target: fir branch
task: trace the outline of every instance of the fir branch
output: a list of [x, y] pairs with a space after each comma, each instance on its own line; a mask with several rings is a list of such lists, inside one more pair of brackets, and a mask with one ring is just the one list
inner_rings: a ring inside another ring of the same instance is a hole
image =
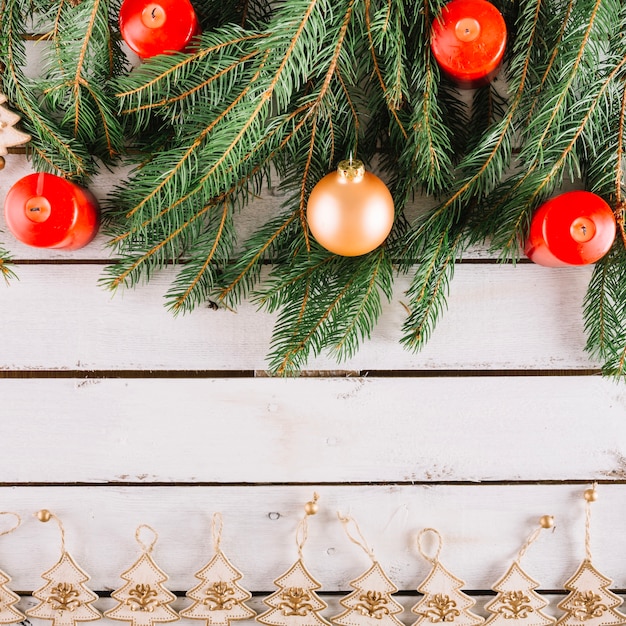
[[221, 216], [215, 225], [209, 225], [203, 234], [195, 243], [191, 257], [186, 261], [176, 280], [167, 295], [167, 306], [176, 314], [180, 312], [188, 312], [207, 300], [215, 288], [219, 273], [228, 261], [233, 248], [234, 236], [232, 219], [233, 209], [231, 201], [224, 201], [221, 207]]
[[0, 274], [8, 286], [10, 283], [10, 279], [17, 277], [11, 266], [11, 258], [10, 254], [4, 247], [0, 246]]
[[448, 230], [442, 229], [437, 240], [432, 241], [432, 248], [426, 251], [424, 260], [418, 267], [407, 293], [409, 300], [409, 314], [403, 325], [404, 334], [401, 341], [404, 346], [412, 350], [419, 350], [428, 342], [439, 318], [447, 304], [447, 298], [449, 290], [449, 284], [453, 276], [455, 264], [464, 244], [464, 233], [459, 233], [451, 240]]
[[[530, 65], [534, 54], [533, 45], [538, 33], [542, 7], [541, 0], [526, 3], [518, 18], [518, 34], [514, 44], [513, 57], [510, 66], [510, 87], [514, 94], [504, 118], [491, 126], [473, 150], [463, 158], [459, 166], [459, 174], [451, 196], [439, 205], [426, 217], [413, 226], [399, 242], [397, 256], [403, 269], [409, 270], [414, 262], [438, 263], [439, 253], [432, 257], [432, 252], [440, 249], [438, 242], [446, 239], [451, 229], [463, 219], [468, 207], [483, 200], [498, 183], [511, 160], [511, 146], [515, 130], [515, 121], [523, 111], [523, 97], [527, 89]], [[483, 218], [469, 231], [474, 235], [481, 232], [480, 224]], [[420, 271], [413, 280], [416, 285], [420, 282]], [[423, 345], [408, 341], [406, 345]], [[440, 306], [432, 309], [436, 313], [441, 310]]]
[[[401, 37], [394, 38], [385, 37], [389, 22], [388, 17], [392, 9], [401, 4], [387, 0], [387, 6], [384, 10], [383, 19], [372, 19], [372, 0], [365, 0], [365, 22], [370, 51], [376, 76], [384, 97], [389, 113], [394, 120], [397, 128], [405, 139], [408, 137], [407, 133], [398, 113], [402, 99], [403, 87], [403, 72], [399, 66], [400, 60], [404, 57], [403, 50], [403, 41]], [[386, 82], [378, 57], [380, 51], [391, 53], [385, 56], [396, 61], [393, 65], [397, 70], [390, 72], [391, 79], [390, 86]], [[400, 34], [401, 29], [396, 29], [392, 32]], [[391, 44], [390, 48], [382, 45], [383, 41], [386, 44]], [[381, 46], [376, 46], [377, 39], [380, 40]]]
[[[362, 340], [369, 337], [381, 312], [381, 293], [391, 299], [392, 271], [391, 263], [383, 247], [368, 255], [354, 258], [334, 256], [316, 246], [310, 253], [306, 252], [294, 258], [290, 264], [276, 267], [271, 276], [266, 289], [260, 292], [258, 303], [271, 312], [281, 307], [274, 331], [271, 353], [268, 357], [271, 370], [278, 375], [288, 375], [299, 371], [311, 356], [319, 355], [326, 347], [336, 359], [343, 360], [353, 355]], [[281, 305], [288, 299], [292, 304], [288, 308]]]
[[275, 251], [284, 247], [284, 241], [291, 241], [294, 236], [294, 226], [298, 223], [299, 211], [288, 211], [271, 220], [251, 237], [246, 246], [235, 263], [225, 269], [221, 281], [223, 286], [219, 289], [217, 299], [228, 306], [233, 307], [251, 290], [259, 278], [261, 266], [265, 260], [274, 256]]
[[626, 372], [626, 250], [620, 241], [614, 245], [610, 253], [596, 263], [587, 291], [584, 302], [584, 320], [587, 336], [586, 349], [592, 356], [603, 361], [603, 373], [616, 378], [624, 378]]
[[79, 178], [93, 174], [95, 167], [86, 147], [59, 126], [52, 116], [41, 107], [36, 86], [25, 74], [26, 57], [24, 44], [26, 17], [22, 11], [22, 3], [18, 0], [5, 0], [0, 25], [0, 62], [5, 68], [2, 78], [2, 90], [7, 96], [11, 103], [22, 115], [22, 126], [32, 137], [29, 147], [37, 170], [56, 173], [69, 178]]
[[497, 201], [493, 202], [492, 212], [499, 214], [500, 218], [499, 226], [493, 232], [493, 247], [499, 247], [506, 253], [512, 255], [517, 254], [519, 243], [524, 237], [527, 231], [532, 211], [562, 183], [563, 171], [569, 163], [577, 163], [579, 158], [575, 151], [578, 142], [586, 127], [614, 80], [626, 68], [626, 56], [624, 56], [604, 79], [600, 80], [574, 103], [570, 109], [570, 124], [567, 129], [562, 128], [558, 137], [554, 138], [541, 160], [543, 167], [539, 167], [539, 163], [533, 163], [526, 173], [513, 176], [501, 187]]
[[[397, 167], [398, 174], [393, 186], [397, 189], [396, 194], [399, 203], [402, 207], [417, 187], [421, 187], [428, 194], [439, 194], [452, 185], [452, 161], [453, 157], [452, 136], [454, 131], [444, 121], [444, 110], [439, 103], [439, 72], [430, 47], [430, 37], [432, 13], [439, 10], [439, 5], [431, 6], [430, 0], [423, 0], [421, 10], [415, 11], [410, 34], [415, 50], [412, 56], [415, 60], [412, 65], [409, 102], [412, 108], [407, 127], [408, 131], [397, 149], [400, 155]], [[453, 123], [458, 117], [449, 109], [448, 124]]]
[[[61, 1], [54, 13], [54, 25], [49, 37], [54, 44], [44, 49], [44, 70], [42, 79], [38, 81], [43, 93], [42, 106], [59, 119], [61, 127], [84, 146], [91, 154], [100, 158], [106, 163], [113, 163], [123, 151], [124, 139], [122, 127], [116, 113], [115, 103], [110, 90], [110, 79], [125, 68], [121, 47], [114, 41], [109, 24], [110, 0], [85, 0], [80, 3]], [[45, 13], [41, 19], [46, 20]]]

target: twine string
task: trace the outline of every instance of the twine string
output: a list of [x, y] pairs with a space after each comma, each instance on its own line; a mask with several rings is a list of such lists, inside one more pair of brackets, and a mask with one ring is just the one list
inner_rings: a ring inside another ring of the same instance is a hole
[[22, 523], [22, 519], [20, 515], [14, 512], [6, 511], [0, 511], [0, 515], [11, 515], [15, 517], [16, 521], [14, 525], [10, 528], [1, 532], [0, 531], [0, 536], [8, 535], [19, 527]]
[[214, 549], [215, 553], [220, 552], [221, 538], [222, 540], [223, 521], [222, 514], [218, 512], [213, 514], [212, 521], [212, 536]]
[[[519, 551], [517, 557], [514, 561], [518, 564], [529, 548], [538, 538], [540, 535], [542, 530], [549, 528], [551, 526], [545, 526], [541, 523], [529, 536], [526, 541], [522, 546]], [[543, 516], [548, 518], [553, 521], [553, 517], [549, 516]], [[554, 528], [551, 529], [554, 530]]]
[[[421, 556], [432, 564], [436, 564], [439, 560], [439, 558], [443, 544], [443, 540], [441, 535], [435, 528], [423, 528], [417, 536], [417, 546]], [[434, 556], [428, 555], [424, 549], [422, 543], [424, 536], [429, 533], [435, 535], [437, 542], [437, 547]]]
[[[363, 535], [357, 522], [350, 516], [342, 516], [340, 512], [337, 512], [338, 517], [343, 526], [347, 536], [351, 542], [360, 547], [370, 558], [374, 563], [375, 561], [374, 551], [368, 545]], [[348, 526], [351, 522], [354, 527], [358, 538], [351, 534]]]
[[[590, 562], [592, 561], [591, 543], [591, 506], [592, 500], [587, 497], [585, 505], [585, 544], [586, 560]], [[592, 488], [594, 492], [598, 484], [594, 482]]]
[[[315, 513], [306, 509], [306, 513], [304, 517], [300, 521], [296, 530], [296, 542], [298, 549], [299, 560], [303, 558], [303, 548], [305, 544], [308, 537], [308, 516]], [[314, 492], [312, 502], [313, 504], [317, 503], [319, 496], [318, 494]]]
[[55, 514], [49, 511], [50, 519], [54, 519], [58, 526], [59, 527], [61, 543], [61, 549], [62, 555], [66, 553], [65, 530], [64, 526], [60, 518]]
[[299, 559], [303, 559], [303, 548], [305, 544], [308, 537], [308, 525], [307, 521], [308, 515], [305, 515], [300, 521], [297, 528], [296, 533], [296, 543], [297, 543]]
[[[135, 534], [135, 538], [141, 547], [144, 553], [149, 554], [151, 553], [158, 539], [158, 533], [154, 528], [147, 524], [140, 524], [137, 528]], [[148, 544], [144, 543], [141, 538], [141, 531], [145, 529], [149, 530], [153, 535], [152, 541]]]

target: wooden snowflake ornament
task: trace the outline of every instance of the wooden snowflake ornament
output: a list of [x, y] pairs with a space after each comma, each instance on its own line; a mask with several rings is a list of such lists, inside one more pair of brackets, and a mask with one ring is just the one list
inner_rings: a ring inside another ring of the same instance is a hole
[[[432, 568], [426, 580], [416, 589], [425, 596], [412, 607], [411, 611], [419, 616], [412, 626], [425, 626], [429, 624], [442, 623], [453, 624], [457, 626], [479, 626], [484, 623], [484, 618], [475, 614], [470, 610], [475, 604], [474, 600], [460, 590], [466, 583], [452, 574], [439, 562], [439, 556], [442, 546], [442, 538], [437, 530], [430, 528], [426, 528], [421, 531], [418, 537], [418, 547], [421, 555], [432, 564]], [[439, 541], [435, 557], [429, 557], [422, 548], [421, 544], [424, 534], [433, 533]]]
[[6, 96], [0, 93], [0, 157], [8, 154], [7, 148], [22, 145], [30, 141], [31, 136], [18, 130], [14, 126], [21, 120], [20, 116], [14, 113], [2, 105], [7, 102]]
[[[166, 623], [176, 621], [180, 619], [177, 613], [169, 606], [177, 597], [162, 585], [168, 580], [168, 576], [157, 566], [150, 554], [157, 540], [156, 531], [145, 524], [138, 527], [136, 533], [136, 539], [143, 549], [143, 553], [133, 566], [121, 574], [121, 578], [127, 581], [125, 585], [110, 595], [119, 603], [104, 613], [106, 617], [119, 621], [126, 621], [135, 626], [152, 626], [156, 623]], [[154, 539], [151, 544], [147, 545], [140, 540], [140, 533], [143, 529], [147, 529], [154, 533]]]
[[53, 626], [74, 626], [78, 623], [99, 620], [103, 615], [90, 604], [99, 599], [97, 595], [85, 585], [91, 578], [77, 564], [65, 548], [65, 535], [63, 525], [58, 517], [45, 509], [37, 513], [39, 521], [46, 522], [53, 518], [59, 526], [61, 534], [61, 556], [59, 560], [53, 567], [42, 574], [42, 578], [47, 581], [44, 586], [33, 592], [33, 596], [39, 600], [39, 604], [25, 612], [27, 616], [52, 621]]
[[201, 582], [192, 589], [188, 591], [186, 595], [195, 601], [192, 605], [180, 612], [180, 616], [193, 619], [206, 621], [206, 626], [229, 626], [231, 621], [251, 619], [257, 614], [244, 603], [251, 598], [251, 594], [237, 583], [244, 575], [232, 565], [220, 548], [222, 524], [222, 519], [219, 514], [215, 514], [213, 520], [213, 538], [215, 554], [206, 566], [199, 571], [195, 575]]

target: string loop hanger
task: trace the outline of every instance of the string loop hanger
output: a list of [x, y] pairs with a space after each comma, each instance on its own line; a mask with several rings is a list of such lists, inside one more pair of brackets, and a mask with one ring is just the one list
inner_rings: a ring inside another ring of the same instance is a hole
[[223, 518], [221, 513], [215, 512], [212, 517], [211, 531], [214, 550], [215, 553], [221, 553], [221, 545], [223, 526]]
[[[140, 524], [137, 528], [135, 534], [135, 538], [137, 542], [141, 547], [144, 553], [150, 555], [159, 537], [157, 531], [151, 526], [147, 524]], [[152, 542], [146, 543], [141, 539], [141, 535], [144, 530], [150, 531], [148, 532], [152, 534]]]
[[[342, 524], [349, 540], [363, 550], [369, 557], [374, 564], [376, 560], [373, 549], [369, 547], [356, 520], [350, 516], [343, 516], [338, 510], [337, 515], [339, 520]], [[353, 524], [356, 536], [350, 533], [349, 524]]]
[[586, 554], [585, 561], [592, 562], [591, 541], [591, 504], [598, 500], [597, 484], [595, 481], [591, 488], [585, 490], [583, 494], [585, 501], [585, 552]]
[[[434, 565], [439, 563], [439, 558], [443, 545], [443, 539], [440, 533], [436, 529], [428, 527], [423, 529], [419, 532], [416, 540], [419, 553], [427, 561]], [[426, 535], [433, 535], [436, 541], [435, 552], [433, 556], [427, 553], [423, 545], [423, 541]]]
[[13, 532], [21, 525], [22, 521], [21, 516], [17, 513], [9, 511], [0, 511], [0, 516], [12, 516], [15, 518], [15, 522], [13, 526], [4, 531], [0, 531], [0, 536], [4, 536], [9, 534]]
[[318, 504], [319, 496], [315, 491], [312, 500], [307, 502], [304, 506], [305, 514], [299, 523], [296, 532], [296, 542], [298, 549], [299, 560], [303, 558], [303, 549], [308, 537], [308, 517], [317, 513], [319, 509]]
[[544, 529], [550, 529], [555, 530], [554, 520], [554, 516], [550, 515], [543, 515], [539, 520], [539, 526], [530, 534], [525, 543], [521, 547], [515, 560], [515, 563], [520, 564], [520, 561], [529, 548], [538, 538]]
[[61, 550], [62, 554], [67, 553], [66, 547], [65, 536], [65, 529], [63, 524], [59, 517], [47, 509], [41, 509], [35, 513], [38, 520], [44, 523], [49, 522], [52, 518], [57, 524], [60, 532], [61, 546]]

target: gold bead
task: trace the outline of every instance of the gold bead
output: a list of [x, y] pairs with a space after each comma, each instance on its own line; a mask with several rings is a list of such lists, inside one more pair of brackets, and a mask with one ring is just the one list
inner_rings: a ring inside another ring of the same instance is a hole
[[38, 519], [42, 522], [47, 522], [51, 519], [52, 515], [50, 511], [46, 509], [39, 510], [36, 515]]
[[554, 524], [554, 516], [550, 515], [545, 515], [540, 518], [539, 522], [541, 527], [545, 529], [553, 528]]
[[6, 163], [4, 157], [0, 156], [0, 170], [4, 169]]
[[304, 505], [305, 513], [308, 515], [315, 515], [318, 511], [318, 506], [317, 502], [313, 501], [309, 501]]
[[597, 492], [594, 488], [591, 488], [584, 491], [584, 497], [587, 502], [593, 502], [597, 501], [598, 497], [598, 493]]

